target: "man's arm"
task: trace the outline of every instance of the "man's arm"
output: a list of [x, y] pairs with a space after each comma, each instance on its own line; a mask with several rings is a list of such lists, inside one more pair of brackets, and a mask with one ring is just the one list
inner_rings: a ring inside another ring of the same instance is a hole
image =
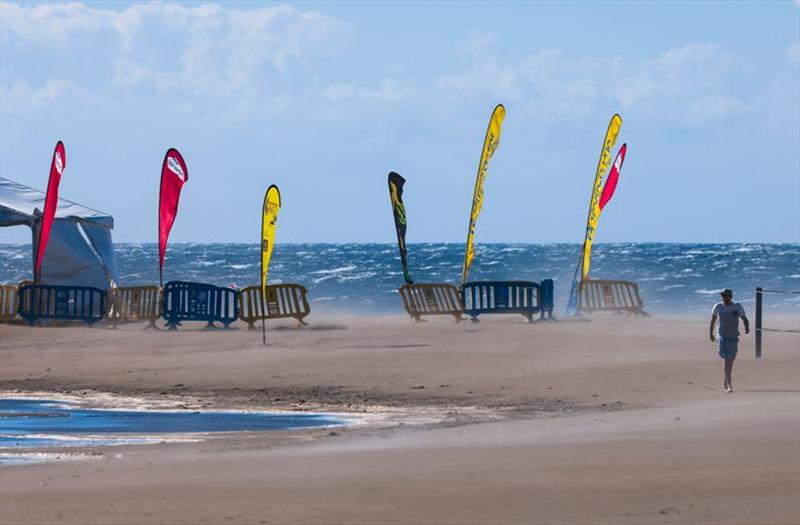
[[747, 317], [744, 308], [740, 305], [742, 304], [737, 304], [738, 310], [740, 314], [740, 318], [742, 319], [744, 326], [746, 335], [747, 334], [749, 334], [749, 321]]
[[714, 335], [715, 327], [717, 319], [717, 315], [716, 314], [712, 314], [710, 325], [709, 336], [711, 341], [715, 343], [715, 337]]

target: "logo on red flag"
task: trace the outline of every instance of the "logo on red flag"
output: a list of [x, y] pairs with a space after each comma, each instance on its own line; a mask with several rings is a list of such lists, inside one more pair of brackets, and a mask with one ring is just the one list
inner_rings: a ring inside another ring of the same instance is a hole
[[184, 172], [180, 164], [174, 157], [168, 156], [167, 159], [167, 163], [168, 167], [172, 172], [176, 174], [181, 181], [185, 181], [186, 179]]
[[59, 175], [61, 175], [63, 171], [63, 163], [62, 158], [57, 149], [55, 152], [55, 168]]

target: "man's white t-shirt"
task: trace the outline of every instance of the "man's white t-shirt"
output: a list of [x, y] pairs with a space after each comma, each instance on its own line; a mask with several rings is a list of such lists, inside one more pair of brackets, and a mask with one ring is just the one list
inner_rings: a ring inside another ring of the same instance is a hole
[[722, 302], [713, 305], [712, 315], [716, 315], [718, 319], [717, 332], [720, 337], [725, 338], [737, 338], [739, 334], [738, 326], [739, 318], [746, 316], [745, 311], [740, 303], [733, 303], [727, 306]]

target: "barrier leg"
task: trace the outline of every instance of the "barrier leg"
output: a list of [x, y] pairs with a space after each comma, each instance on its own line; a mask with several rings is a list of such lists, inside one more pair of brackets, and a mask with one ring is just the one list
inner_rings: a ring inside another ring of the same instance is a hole
[[757, 287], [755, 297], [756, 304], [755, 323], [755, 355], [757, 359], [761, 359], [762, 343], [762, 311], [763, 291], [762, 287]]

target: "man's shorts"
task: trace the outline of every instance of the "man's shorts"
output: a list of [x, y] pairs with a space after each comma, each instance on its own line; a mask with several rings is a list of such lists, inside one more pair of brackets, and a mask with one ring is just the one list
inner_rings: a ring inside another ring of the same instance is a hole
[[734, 338], [728, 338], [718, 337], [718, 350], [719, 356], [723, 359], [735, 359], [737, 355], [738, 349], [738, 337]]

